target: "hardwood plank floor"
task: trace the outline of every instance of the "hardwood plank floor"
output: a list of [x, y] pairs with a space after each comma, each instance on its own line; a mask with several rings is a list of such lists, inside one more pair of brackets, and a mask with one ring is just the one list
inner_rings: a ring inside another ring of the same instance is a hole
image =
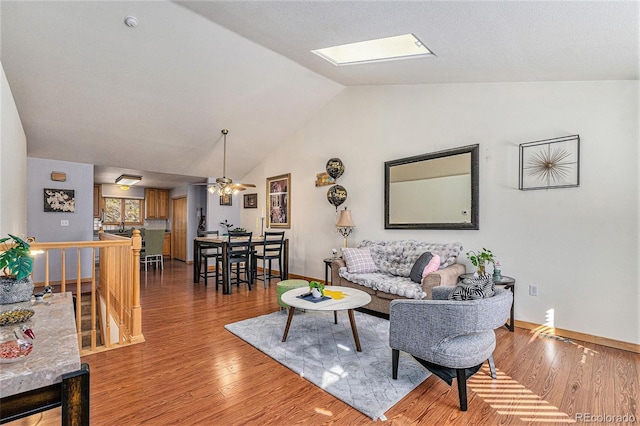
[[[141, 294], [145, 343], [84, 357], [82, 361], [91, 364], [91, 425], [162, 425], [177, 424], [200, 425], [271, 425], [318, 424], [361, 425], [373, 423], [369, 418], [328, 394], [223, 329], [225, 324], [278, 310], [274, 280], [266, 290], [259, 281], [250, 292], [245, 286], [233, 287], [233, 294], [224, 296], [211, 285], [192, 284], [192, 267], [176, 260], [166, 262], [164, 272], [152, 270], [141, 274]], [[456, 384], [451, 388], [435, 376], [429, 378], [387, 412], [388, 424], [461, 425], [544, 425], [583, 422], [585, 412], [595, 416], [634, 416], [638, 423], [640, 355], [593, 344], [549, 338], [518, 328], [512, 334], [503, 328], [497, 330], [498, 344], [494, 354], [499, 376], [497, 380], [489, 378], [486, 366], [469, 380], [469, 408], [466, 413], [459, 410]], [[10, 423], [12, 425], [60, 425], [60, 408]]]

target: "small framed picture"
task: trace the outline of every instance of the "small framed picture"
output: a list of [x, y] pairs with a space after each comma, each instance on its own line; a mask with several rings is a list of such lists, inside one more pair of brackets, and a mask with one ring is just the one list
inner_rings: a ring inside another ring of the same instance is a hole
[[225, 206], [232, 206], [232, 195], [230, 194], [220, 195], [220, 205]]
[[257, 208], [257, 194], [244, 194], [244, 208]]
[[75, 190], [53, 189], [48, 189], [44, 188], [44, 212], [75, 212]]

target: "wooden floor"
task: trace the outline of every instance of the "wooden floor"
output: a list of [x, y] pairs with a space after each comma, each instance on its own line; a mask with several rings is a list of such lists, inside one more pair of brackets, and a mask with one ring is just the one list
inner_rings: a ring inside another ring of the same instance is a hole
[[[373, 423], [369, 418], [305, 380], [228, 332], [222, 327], [228, 323], [268, 313], [277, 310], [275, 280], [266, 291], [260, 281], [250, 293], [245, 286], [224, 297], [213, 285], [192, 284], [192, 267], [178, 261], [167, 261], [163, 273], [153, 270], [141, 274], [144, 343], [125, 348], [84, 357], [82, 361], [91, 364], [91, 425], [162, 425], [173, 424], [196, 425], [260, 425], [325, 424], [356, 425]], [[586, 416], [634, 416], [638, 423], [640, 355], [593, 344], [565, 341], [543, 336], [518, 328], [513, 334], [503, 328], [497, 331], [498, 344], [495, 354], [499, 380], [491, 380], [484, 368], [469, 380], [469, 408], [466, 413], [459, 410], [456, 385], [451, 388], [435, 376], [430, 377], [387, 413], [387, 424], [400, 425], [418, 424], [431, 425], [505, 425], [582, 423]], [[60, 408], [11, 423], [15, 425], [52, 425], [60, 423]]]

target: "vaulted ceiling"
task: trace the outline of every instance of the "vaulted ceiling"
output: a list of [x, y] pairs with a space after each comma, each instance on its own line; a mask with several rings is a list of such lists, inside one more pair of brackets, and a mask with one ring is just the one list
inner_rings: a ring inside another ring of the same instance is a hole
[[[251, 170], [278, 144], [289, 137], [346, 86], [511, 81], [612, 80], [639, 79], [640, 11], [639, 2], [419, 1], [126, 1], [1, 1], [0, 57], [26, 132], [29, 156], [95, 164], [97, 181], [111, 182], [122, 172], [140, 172], [147, 177], [145, 186], [164, 186], [222, 175], [222, 128], [228, 128], [227, 176], [239, 179]], [[437, 55], [431, 58], [335, 67], [309, 52], [315, 48], [413, 32]], [[136, 16], [139, 25], [133, 29], [124, 24], [125, 16]]]

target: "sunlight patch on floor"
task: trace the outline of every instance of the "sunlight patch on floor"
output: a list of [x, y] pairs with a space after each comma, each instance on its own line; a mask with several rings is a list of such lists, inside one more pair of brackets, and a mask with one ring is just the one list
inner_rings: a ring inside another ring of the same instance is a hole
[[487, 403], [501, 415], [517, 416], [522, 422], [544, 422], [567, 423], [575, 423], [576, 421], [568, 415], [535, 394], [501, 371], [496, 370], [497, 379], [491, 379], [489, 368], [485, 366], [475, 375], [468, 379], [467, 384], [469, 389], [476, 393], [481, 399]]
[[544, 338], [551, 339], [570, 344], [574, 345], [582, 349], [583, 352], [581, 360], [582, 364], [586, 363], [587, 359], [599, 353], [592, 349], [588, 348], [569, 339], [561, 336], [556, 335], [556, 328], [544, 325], [542, 325], [530, 331], [532, 335], [528, 342], [530, 343], [535, 339], [540, 338]]

